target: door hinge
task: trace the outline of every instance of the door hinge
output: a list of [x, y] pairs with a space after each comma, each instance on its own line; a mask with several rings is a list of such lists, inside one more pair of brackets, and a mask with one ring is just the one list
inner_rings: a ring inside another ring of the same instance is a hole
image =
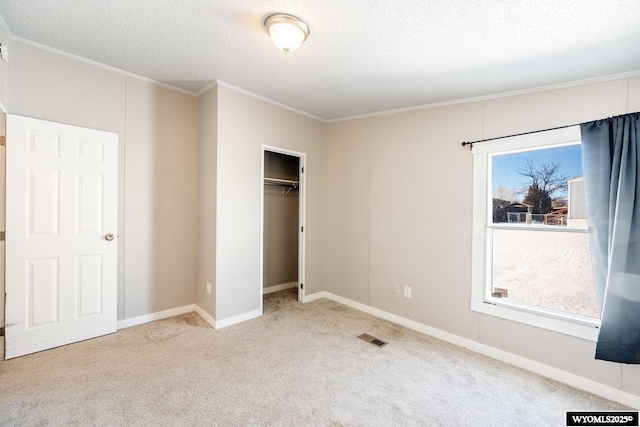
[[301, 289], [304, 289], [304, 285], [302, 282], [300, 285]]
[[0, 327], [0, 337], [4, 337], [5, 335], [5, 327]]
[[304, 232], [304, 226], [301, 227], [301, 232]]
[[302, 173], [304, 173], [304, 167], [302, 167], [301, 170]]

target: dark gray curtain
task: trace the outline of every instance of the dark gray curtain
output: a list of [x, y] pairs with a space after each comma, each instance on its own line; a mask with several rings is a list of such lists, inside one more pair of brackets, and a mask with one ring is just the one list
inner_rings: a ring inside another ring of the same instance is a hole
[[596, 359], [633, 364], [640, 364], [640, 201], [639, 197], [640, 183], [640, 151], [638, 145], [638, 132], [640, 128], [640, 112], [582, 124], [581, 130], [585, 194], [594, 277], [601, 317], [601, 324], [596, 350]]

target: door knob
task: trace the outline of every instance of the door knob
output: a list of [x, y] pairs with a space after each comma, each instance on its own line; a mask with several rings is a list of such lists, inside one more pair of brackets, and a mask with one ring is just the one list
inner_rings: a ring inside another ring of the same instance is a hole
[[104, 240], [110, 241], [114, 240], [114, 235], [110, 233], [108, 234], [106, 234], [104, 238], [106, 239]]

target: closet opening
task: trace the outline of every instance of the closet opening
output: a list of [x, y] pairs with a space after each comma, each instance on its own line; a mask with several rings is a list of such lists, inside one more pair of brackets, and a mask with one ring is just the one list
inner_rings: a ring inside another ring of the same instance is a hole
[[297, 301], [304, 301], [304, 227], [305, 205], [305, 181], [304, 176], [305, 154], [270, 146], [262, 146], [262, 179], [261, 252], [261, 312], [262, 310], [262, 295], [291, 288], [297, 288]]

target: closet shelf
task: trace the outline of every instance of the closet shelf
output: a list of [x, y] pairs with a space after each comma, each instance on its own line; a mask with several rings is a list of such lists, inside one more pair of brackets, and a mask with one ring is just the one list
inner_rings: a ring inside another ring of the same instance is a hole
[[280, 179], [272, 178], [264, 178], [264, 184], [267, 185], [276, 185], [290, 187], [294, 188], [294, 189], [298, 187], [299, 183], [298, 181]]
[[[283, 186], [283, 199], [289, 194], [292, 189], [297, 189], [299, 185], [298, 181], [280, 179], [272, 178], [264, 178], [264, 184], [267, 185]], [[285, 194], [284, 187], [289, 187]]]

